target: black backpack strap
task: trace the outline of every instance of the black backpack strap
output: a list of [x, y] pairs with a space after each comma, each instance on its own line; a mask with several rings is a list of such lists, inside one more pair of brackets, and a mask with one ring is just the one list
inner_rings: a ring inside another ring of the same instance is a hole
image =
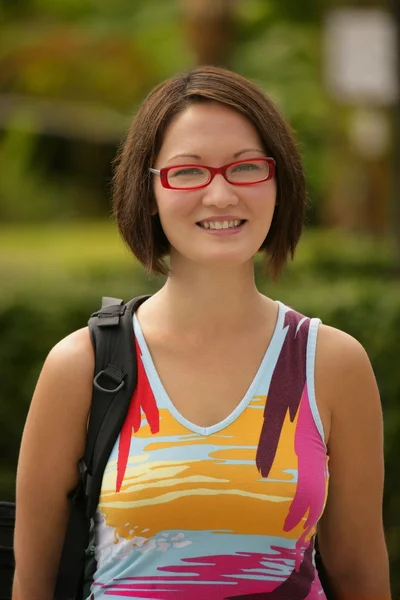
[[137, 309], [149, 296], [136, 297], [125, 305], [108, 305], [89, 319], [89, 327], [95, 354], [95, 373], [91, 415], [89, 422], [85, 460], [88, 471], [86, 486], [87, 505], [86, 509], [88, 518], [93, 517], [97, 507], [104, 470], [113, 447], [117, 439], [126, 416], [137, 381], [137, 368], [133, 324], [133, 314]]
[[91, 406], [86, 445], [84, 456], [79, 462], [80, 481], [76, 489], [69, 495], [70, 511], [55, 589], [54, 600], [80, 600], [82, 596], [86, 551], [88, 544], [90, 526], [97, 507], [104, 469], [124, 421], [136, 383], [137, 375], [136, 359], [132, 319], [135, 309], [150, 296], [141, 296], [132, 300], [125, 305], [121, 299], [103, 298], [102, 308], [90, 316], [89, 323], [89, 330], [95, 356], [95, 364]]

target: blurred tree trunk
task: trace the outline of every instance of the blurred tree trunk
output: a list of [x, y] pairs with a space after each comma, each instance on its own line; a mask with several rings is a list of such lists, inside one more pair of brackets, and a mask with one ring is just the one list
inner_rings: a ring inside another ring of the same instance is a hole
[[236, 0], [181, 0], [183, 23], [189, 45], [195, 56], [196, 63], [200, 65], [209, 65], [228, 66], [235, 37]]

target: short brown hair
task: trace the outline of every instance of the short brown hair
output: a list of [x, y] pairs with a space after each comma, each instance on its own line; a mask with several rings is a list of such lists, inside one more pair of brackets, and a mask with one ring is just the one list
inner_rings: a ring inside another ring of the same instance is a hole
[[305, 179], [301, 159], [290, 129], [270, 99], [255, 85], [236, 73], [216, 67], [202, 66], [183, 74], [177, 75], [158, 85], [145, 99], [138, 111], [117, 156], [114, 182], [113, 209], [121, 235], [137, 259], [150, 271], [165, 275], [168, 271], [163, 259], [169, 253], [169, 243], [163, 231], [158, 215], [154, 215], [155, 203], [152, 178], [148, 167], [153, 167], [162, 143], [165, 130], [171, 119], [184, 110], [190, 104], [207, 101], [216, 102], [231, 107], [249, 119], [257, 130], [266, 151], [276, 162], [277, 204], [269, 232], [260, 249], [265, 251], [269, 270], [274, 278], [278, 277], [285, 265], [289, 255], [293, 258], [296, 246], [300, 238], [303, 224], [306, 201]]

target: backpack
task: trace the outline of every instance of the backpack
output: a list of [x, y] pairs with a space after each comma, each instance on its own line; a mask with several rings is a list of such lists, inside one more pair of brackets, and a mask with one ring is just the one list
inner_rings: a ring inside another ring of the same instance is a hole
[[4, 502], [0, 502], [0, 600], [10, 600], [14, 567], [13, 542], [13, 537], [15, 517], [15, 505], [11, 502]]
[[[97, 509], [104, 470], [126, 416], [137, 381], [137, 365], [132, 321], [134, 312], [150, 296], [146, 295], [135, 298], [124, 304], [123, 300], [110, 297], [103, 297], [101, 309], [91, 315], [88, 325], [95, 356], [95, 365], [90, 416], [88, 426], [85, 452], [78, 464], [79, 474], [79, 481], [76, 487], [69, 495], [69, 515], [55, 588], [53, 600], [84, 600], [89, 596], [92, 577], [96, 567], [93, 542], [93, 519]], [[0, 554], [0, 566], [7, 565], [10, 585], [14, 566], [10, 536], [6, 562]], [[318, 572], [326, 594], [329, 600], [326, 576], [317, 550], [316, 557]], [[12, 504], [6, 503], [11, 516], [8, 522], [9, 528], [15, 517]], [[10, 600], [12, 590], [4, 599]]]

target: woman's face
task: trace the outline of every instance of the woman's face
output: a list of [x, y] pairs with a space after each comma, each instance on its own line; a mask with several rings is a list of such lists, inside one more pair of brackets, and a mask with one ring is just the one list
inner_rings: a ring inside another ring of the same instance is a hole
[[[268, 233], [273, 216], [276, 198], [276, 182], [274, 178], [257, 184], [237, 186], [226, 181], [221, 174], [217, 174], [208, 186], [197, 190], [175, 190], [162, 187], [159, 175], [154, 175], [154, 189], [160, 221], [171, 246], [171, 265], [182, 260], [208, 266], [233, 266], [249, 262], [258, 251]], [[267, 157], [259, 136], [253, 124], [239, 113], [221, 104], [209, 102], [191, 105], [173, 119], [167, 128], [154, 168], [159, 169], [164, 167], [186, 165], [200, 165], [219, 167], [235, 161]]]

